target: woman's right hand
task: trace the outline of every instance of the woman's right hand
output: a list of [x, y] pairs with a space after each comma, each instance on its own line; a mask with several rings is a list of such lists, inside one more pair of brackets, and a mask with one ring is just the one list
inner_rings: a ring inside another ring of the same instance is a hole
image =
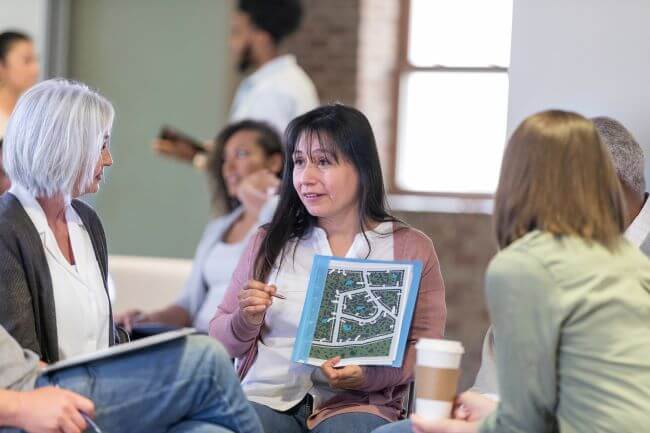
[[237, 188], [237, 197], [246, 209], [259, 213], [271, 195], [278, 193], [277, 192], [280, 182], [276, 175], [269, 170], [265, 169], [254, 172], [243, 178]]
[[137, 323], [147, 322], [148, 318], [146, 314], [142, 313], [142, 311], [137, 309], [132, 309], [124, 312], [120, 314], [114, 315], [114, 321], [117, 325], [121, 326], [130, 334], [134, 325]]
[[270, 285], [254, 280], [249, 280], [245, 286], [240, 291], [238, 296], [239, 304], [239, 308], [245, 319], [250, 325], [258, 326], [262, 324], [266, 312], [273, 302], [273, 297], [277, 290], [274, 285]]
[[43, 387], [36, 390], [16, 393], [16, 399], [14, 403], [17, 407], [16, 414], [16, 420], [12, 423], [21, 429], [31, 433], [48, 433], [52, 432], [79, 433], [86, 431], [87, 423], [81, 413], [94, 418], [95, 406], [91, 400], [67, 390], [51, 387]]

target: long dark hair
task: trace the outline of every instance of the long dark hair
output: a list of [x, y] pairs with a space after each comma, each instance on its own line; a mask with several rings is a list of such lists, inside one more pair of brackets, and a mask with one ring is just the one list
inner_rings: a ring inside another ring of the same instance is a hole
[[226, 126], [217, 136], [215, 140], [215, 148], [210, 154], [207, 167], [211, 182], [213, 198], [213, 204], [221, 201], [227, 212], [231, 212], [241, 204], [236, 197], [230, 197], [227, 192], [226, 183], [222, 173], [225, 145], [232, 136], [241, 131], [252, 131], [257, 133], [256, 144], [260, 146], [268, 158], [273, 155], [282, 153], [282, 142], [281, 138], [274, 128], [264, 122], [246, 119]]
[[[317, 217], [310, 215], [293, 186], [293, 154], [301, 137], [318, 139], [321, 146], [331, 152], [336, 163], [342, 158], [352, 163], [358, 173], [359, 185], [359, 230], [365, 235], [368, 222], [401, 222], [389, 213], [386, 202], [386, 197], [377, 147], [372, 129], [364, 114], [353, 108], [338, 103], [319, 107], [296, 118], [289, 124], [285, 133], [285, 164], [280, 189], [280, 199], [271, 222], [265, 226], [266, 232], [255, 262], [255, 279], [262, 281], [266, 280], [276, 260], [283, 251], [288, 242], [293, 239], [301, 239], [311, 231], [317, 222]], [[369, 248], [370, 243], [366, 236]]]

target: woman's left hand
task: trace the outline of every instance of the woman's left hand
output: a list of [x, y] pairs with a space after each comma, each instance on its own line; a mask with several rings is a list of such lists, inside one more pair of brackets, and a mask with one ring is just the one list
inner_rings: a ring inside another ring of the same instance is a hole
[[342, 358], [338, 356], [325, 361], [320, 368], [327, 380], [331, 388], [338, 389], [342, 389], [357, 390], [362, 386], [365, 380], [365, 373], [363, 367], [356, 365], [350, 365], [336, 368], [336, 366]]

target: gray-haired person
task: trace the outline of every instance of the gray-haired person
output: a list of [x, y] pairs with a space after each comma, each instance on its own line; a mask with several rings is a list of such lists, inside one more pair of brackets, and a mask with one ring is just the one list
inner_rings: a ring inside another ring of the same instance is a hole
[[[645, 160], [643, 150], [630, 132], [618, 121], [609, 117], [600, 116], [591, 119], [597, 130], [601, 140], [608, 148], [612, 157], [623, 191], [627, 210], [625, 238], [633, 244], [640, 248], [645, 255], [650, 256], [650, 208], [644, 173]], [[494, 336], [491, 326], [485, 336], [482, 353], [482, 362], [472, 390], [497, 398], [499, 393], [494, 355]]]
[[627, 208], [625, 237], [632, 243], [640, 248], [644, 254], [650, 256], [650, 205], [647, 200], [648, 196], [644, 174], [645, 160], [643, 150], [630, 132], [620, 122], [608, 117], [596, 117], [592, 119], [602, 141], [608, 148], [612, 156], [623, 191]]
[[16, 427], [31, 433], [53, 432], [82, 433], [94, 417], [101, 430], [107, 432], [150, 432], [261, 433], [261, 425], [243, 393], [225, 350], [207, 337], [192, 336], [121, 356], [43, 375], [39, 359], [48, 363], [74, 355], [96, 351], [118, 342], [112, 323], [110, 302], [106, 290], [107, 260], [106, 242], [100, 220], [92, 209], [77, 199], [81, 195], [98, 191], [104, 168], [112, 164], [109, 143], [114, 111], [109, 101], [83, 84], [56, 79], [39, 83], [21, 96], [9, 120], [3, 151], [5, 166], [13, 184], [10, 191], [0, 197], [0, 427]]
[[113, 325], [110, 302], [107, 292], [107, 251], [105, 234], [100, 221], [93, 209], [76, 198], [82, 195], [98, 191], [104, 168], [113, 165], [109, 147], [114, 110], [109, 100], [82, 84], [56, 79], [37, 84], [20, 97], [9, 120], [3, 146], [3, 159], [5, 170], [13, 183], [10, 190], [0, 197], [0, 317], [0, 323], [23, 348], [31, 350], [47, 363], [105, 348], [119, 342], [120, 338]]
[[2, 428], [13, 427], [29, 433], [79, 433], [83, 432], [126, 433], [150, 433], [154, 432], [189, 433], [263, 433], [259, 419], [243, 392], [225, 349], [217, 342], [206, 336], [191, 336], [112, 358], [91, 362], [56, 372], [42, 374], [37, 355], [28, 350], [23, 350], [0, 325], [0, 432], [14, 432], [18, 430]]

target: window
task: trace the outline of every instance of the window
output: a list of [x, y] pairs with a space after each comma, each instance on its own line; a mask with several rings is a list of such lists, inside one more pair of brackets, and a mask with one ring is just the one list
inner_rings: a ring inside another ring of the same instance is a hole
[[411, 0], [404, 3], [406, 8], [403, 27], [405, 43], [400, 65], [394, 175], [394, 188], [399, 192], [416, 192], [461, 195], [489, 195], [495, 191], [506, 136], [508, 85], [512, 12], [512, 0]]

